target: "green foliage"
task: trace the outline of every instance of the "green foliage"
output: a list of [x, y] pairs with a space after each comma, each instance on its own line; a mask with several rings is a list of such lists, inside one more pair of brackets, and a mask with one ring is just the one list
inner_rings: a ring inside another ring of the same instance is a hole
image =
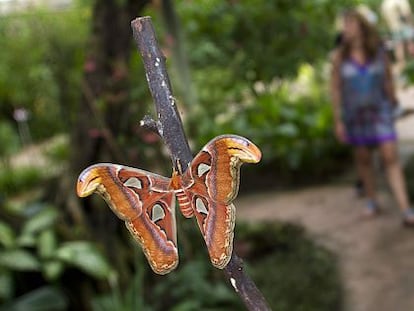
[[21, 234], [22, 236], [29, 235], [35, 235], [53, 225], [57, 219], [58, 215], [57, 210], [53, 207], [45, 204], [43, 205], [37, 204], [33, 207], [33, 211], [29, 211], [30, 219], [29, 217], [22, 227]]
[[82, 70], [83, 54], [83, 46], [88, 33], [86, 22], [90, 11], [84, 8], [54, 12], [38, 10], [28, 13], [3, 16], [0, 22], [0, 40], [2, 44], [0, 51], [0, 109], [2, 115], [11, 117], [14, 108], [25, 107], [31, 113], [29, 124], [35, 138], [48, 137], [57, 131], [66, 129], [71, 116], [71, 108], [80, 95], [79, 88]]
[[13, 128], [9, 122], [1, 121], [0, 119], [0, 140], [1, 144], [0, 153], [0, 160], [3, 156], [5, 158], [16, 152], [19, 148], [19, 138], [16, 132]]
[[112, 269], [100, 251], [93, 245], [89, 242], [85, 241], [75, 241], [71, 242], [65, 242], [57, 249], [55, 254], [56, 258], [61, 260], [64, 262], [79, 268], [86, 273], [94, 277], [103, 279], [108, 278], [112, 272]]
[[[359, 2], [350, 0], [338, 1], [296, 1], [294, 6], [290, 1], [279, 0], [275, 1], [254, 0], [250, 1], [201, 1], [197, 2], [179, 1], [176, 5], [187, 39], [189, 61], [192, 67], [192, 76], [199, 100], [199, 106], [189, 106], [188, 127], [198, 149], [217, 134], [234, 133], [249, 137], [262, 149], [264, 156], [263, 163], [275, 163], [285, 171], [296, 170], [312, 174], [313, 162], [322, 158], [333, 159], [337, 152], [344, 152], [335, 141], [332, 132], [331, 104], [325, 87], [327, 72], [325, 68], [329, 51], [333, 48], [333, 40], [335, 33], [334, 23], [336, 15], [341, 8]], [[326, 166], [332, 166], [332, 161], [327, 161]], [[323, 166], [326, 162], [319, 162], [319, 166]]]
[[290, 311], [300, 310], [304, 311], [341, 310], [342, 291], [336, 259], [330, 252], [316, 244], [306, 236], [302, 229], [296, 226], [287, 224], [268, 224], [244, 225], [238, 224], [237, 233], [238, 246], [248, 250], [244, 255], [249, 263], [248, 270], [257, 285], [262, 291], [273, 310]]
[[40, 265], [36, 257], [33, 256], [30, 252], [20, 249], [7, 249], [0, 252], [0, 266], [5, 269], [8, 269], [18, 271], [35, 271], [39, 270]]
[[[23, 208], [16, 209], [8, 216], [20, 220], [13, 225], [0, 220], [0, 301], [6, 301], [19, 310], [24, 310], [16, 306], [24, 305], [29, 301], [36, 300], [40, 305], [43, 297], [58, 295], [57, 300], [61, 301], [61, 293], [51, 289], [45, 289], [44, 293], [39, 289], [15, 300], [15, 289], [19, 287], [21, 278], [15, 277], [16, 273], [36, 272], [42, 276], [45, 282], [56, 282], [68, 267], [74, 267], [97, 279], [109, 279], [114, 272], [106, 259], [93, 243], [86, 241], [80, 241], [62, 242], [57, 231], [57, 225], [59, 218], [58, 209], [48, 204], [40, 203], [26, 204]], [[39, 306], [39, 310], [59, 310], [61, 309], [45, 308]], [[8, 209], [1, 212], [8, 214]]]
[[16, 239], [14, 232], [9, 224], [6, 223], [2, 221], [0, 221], [0, 245], [4, 246], [4, 247], [8, 248], [12, 247], [15, 243], [15, 239]]
[[[94, 297], [92, 304], [92, 309], [95, 311], [106, 311], [117, 310], [121, 311], [138, 310], [146, 310], [151, 311], [155, 309], [145, 300], [145, 293], [148, 289], [144, 284], [144, 276], [149, 270], [141, 268], [146, 266], [146, 262], [144, 256], [138, 248], [136, 248], [136, 242], [131, 240], [133, 249], [132, 251], [134, 255], [134, 265], [137, 269], [130, 279], [130, 282], [126, 289], [121, 289], [120, 283], [118, 277], [114, 274], [109, 280], [109, 284], [111, 287], [111, 292]], [[154, 296], [151, 288], [151, 297]]]
[[[203, 112], [195, 117], [195, 121], [201, 118], [209, 119], [212, 124], [217, 112], [225, 112], [230, 103], [239, 103], [245, 91], [250, 90], [257, 81], [269, 84], [275, 79], [293, 78], [304, 63], [317, 64], [326, 60], [328, 53], [332, 48], [335, 31], [334, 24], [336, 15], [343, 6], [356, 2], [351, 0], [331, 1], [295, 1], [294, 5], [288, 0], [268, 1], [264, 0], [232, 1], [207, 0], [194, 2], [184, 1], [177, 2], [177, 12], [182, 22], [187, 39], [189, 61], [192, 67], [193, 78]], [[191, 107], [191, 111], [200, 109]]]
[[[336, 259], [330, 252], [311, 241], [300, 227], [291, 224], [269, 223], [267, 224], [238, 224], [236, 228], [236, 239], [235, 250], [244, 258], [248, 272], [265, 296], [273, 310], [285, 311], [298, 310], [311, 311], [316, 310], [320, 311], [341, 310], [341, 288]], [[230, 285], [225, 283], [220, 271], [212, 267], [200, 238], [198, 230], [193, 224], [184, 224], [186, 237], [188, 237], [180, 248], [180, 265], [173, 272], [161, 277], [153, 274], [140, 250], [136, 250], [140, 255], [135, 264], [135, 274], [123, 290], [117, 282], [112, 282], [112, 293], [95, 297], [93, 304], [95, 311], [124, 310], [172, 310], [176, 311], [203, 310], [242, 310], [244, 306]]]
[[[184, 263], [181, 267], [174, 272], [166, 276], [164, 281], [160, 283], [153, 289], [157, 297], [165, 297], [170, 303], [169, 310], [176, 311], [205, 310], [220, 310], [243, 309], [236, 295], [232, 292], [231, 288], [220, 279], [215, 279], [211, 266], [207, 259], [200, 259]], [[159, 300], [154, 302], [154, 306], [159, 310], [165, 310], [165, 304]]]
[[[199, 147], [212, 137], [225, 133], [235, 133], [249, 137], [260, 147], [263, 153], [262, 164], [277, 163], [280, 169], [286, 171], [297, 171], [304, 173], [314, 174], [316, 170], [323, 171], [327, 168], [331, 167], [336, 155], [345, 154], [345, 149], [338, 144], [332, 133], [332, 107], [327, 95], [327, 90], [320, 86], [324, 84], [324, 80], [311, 65], [302, 65], [295, 80], [277, 80], [270, 84], [256, 82], [254, 92], [246, 92], [240, 101], [228, 103], [225, 108], [219, 104], [215, 105], [222, 108], [216, 115], [213, 121], [206, 118], [200, 118], [197, 125], [199, 132], [198, 137]], [[322, 158], [327, 159], [323, 163], [319, 162], [317, 168], [312, 164]]]
[[[204, 310], [219, 311], [244, 309], [237, 296], [228, 285], [224, 283], [219, 271], [211, 267], [204, 245], [200, 244], [201, 238], [197, 228], [192, 224], [183, 224], [186, 228], [190, 229], [189, 233], [193, 238], [185, 242], [187, 248], [180, 248], [182, 261], [177, 269], [165, 276], [158, 276], [153, 273], [140, 249], [134, 243], [134, 263], [135, 271], [126, 288], [122, 289], [116, 278], [110, 280], [111, 293], [97, 296], [93, 301], [93, 311], [123, 310], [151, 310], [155, 311], [162, 310], [182, 311], [197, 310]], [[190, 253], [201, 250], [195, 256]]]
[[0, 311], [55, 311], [62, 311], [67, 310], [68, 306], [68, 302], [66, 297], [60, 290], [55, 287], [49, 286], [43, 286], [28, 293], [20, 297], [12, 302], [8, 303], [0, 308]]
[[70, 151], [68, 139], [66, 136], [61, 136], [56, 138], [53, 143], [48, 150], [45, 151], [45, 154], [51, 162], [52, 162], [59, 165], [68, 161], [69, 157], [69, 153]]
[[292, 76], [296, 73], [298, 66], [305, 62], [312, 62], [326, 57], [326, 52], [332, 48], [334, 30], [333, 23], [338, 10], [344, 6], [356, 1], [309, 1], [303, 0], [295, 1], [294, 5], [288, 0], [268, 1], [264, 0], [236, 1], [205, 0], [196, 2], [182, 1], [177, 2], [177, 11], [183, 23], [188, 40], [191, 61], [195, 68], [209, 67], [213, 64], [222, 68], [230, 68], [235, 81], [246, 80], [251, 82], [258, 81], [265, 81], [270, 82], [275, 76], [280, 77]]
[[41, 169], [34, 167], [30, 167], [12, 168], [8, 166], [4, 166], [0, 171], [0, 195], [11, 195], [25, 191], [30, 189], [39, 184], [39, 183], [43, 178], [43, 174]]

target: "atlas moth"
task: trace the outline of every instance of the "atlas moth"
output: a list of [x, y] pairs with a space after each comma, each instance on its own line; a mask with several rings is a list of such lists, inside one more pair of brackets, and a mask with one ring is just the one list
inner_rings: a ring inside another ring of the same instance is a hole
[[240, 167], [242, 163], [258, 163], [261, 158], [261, 153], [257, 146], [244, 137], [233, 135], [223, 135], [215, 138], [205, 145], [190, 163], [184, 174], [174, 171], [170, 179], [144, 170], [110, 163], [104, 163], [93, 165], [85, 169], [80, 175], [77, 182], [77, 195], [83, 198], [94, 193], [100, 194], [116, 215], [125, 222], [128, 229], [134, 238], [139, 242], [148, 261], [154, 272], [160, 274], [166, 274], [173, 270], [179, 264], [176, 233], [175, 208], [176, 197], [182, 214], [187, 218], [195, 217], [209, 252], [210, 259], [213, 266], [222, 269], [227, 265], [232, 255], [235, 220], [235, 208], [232, 202], [238, 194], [239, 185]]

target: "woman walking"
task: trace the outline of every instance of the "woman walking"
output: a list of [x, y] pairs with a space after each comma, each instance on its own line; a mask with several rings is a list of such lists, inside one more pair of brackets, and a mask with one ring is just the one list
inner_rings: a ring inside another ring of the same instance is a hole
[[356, 11], [351, 10], [344, 13], [343, 18], [344, 27], [341, 43], [333, 53], [332, 68], [331, 90], [334, 107], [335, 131], [337, 139], [344, 143], [350, 144], [353, 148], [358, 174], [362, 181], [367, 200], [365, 214], [369, 216], [376, 215], [379, 211], [375, 190], [373, 160], [373, 151], [377, 148], [381, 155], [387, 175], [388, 180], [398, 206], [401, 211], [404, 224], [414, 226], [414, 210], [410, 208], [406, 187], [401, 165], [399, 161], [396, 142], [397, 138], [393, 118], [393, 111], [397, 104], [390, 65], [389, 61], [376, 31], [363, 16]]

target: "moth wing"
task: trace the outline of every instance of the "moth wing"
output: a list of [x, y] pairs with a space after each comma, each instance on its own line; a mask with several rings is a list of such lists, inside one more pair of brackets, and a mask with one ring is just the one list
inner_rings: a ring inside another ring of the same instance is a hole
[[175, 202], [175, 195], [169, 191], [166, 195], [151, 204], [144, 206], [144, 211], [140, 217], [130, 221], [126, 221], [126, 226], [135, 239], [140, 243], [151, 267], [153, 271], [159, 274], [166, 274], [175, 269], [178, 264], [178, 254], [176, 238]]
[[209, 196], [214, 200], [221, 203], [227, 204], [231, 203], [238, 194], [240, 179], [240, 166], [244, 163], [256, 163], [260, 161], [261, 157], [261, 153], [257, 146], [244, 137], [233, 135], [223, 135], [215, 138], [205, 145], [204, 147], [191, 163], [191, 175], [196, 179], [198, 178], [205, 179], [205, 182]]
[[240, 166], [244, 162], [257, 163], [261, 157], [261, 152], [256, 146], [244, 137], [233, 135], [224, 135], [215, 138], [206, 145], [196, 156], [191, 163], [189, 168], [182, 177], [182, 182], [186, 195], [190, 200], [193, 212], [196, 217], [198, 225], [206, 243], [212, 264], [218, 268], [224, 268], [228, 263], [232, 255], [235, 220], [235, 208], [232, 202], [237, 195], [239, 187]]
[[220, 203], [213, 200], [210, 197], [197, 193], [192, 192], [188, 194], [191, 198], [191, 202], [198, 225], [206, 244], [212, 265], [222, 270], [228, 263], [231, 257], [233, 248], [233, 243], [235, 220], [235, 208], [232, 203], [228, 204]]
[[176, 237], [175, 206], [175, 197], [169, 186], [171, 182], [168, 178], [142, 170], [124, 166], [106, 163], [89, 166], [80, 174], [77, 184], [77, 192], [79, 197], [84, 197], [96, 192], [102, 196], [116, 215], [125, 222], [129, 231], [142, 247], [150, 265], [157, 274], [166, 274], [175, 268], [178, 263], [178, 255]]

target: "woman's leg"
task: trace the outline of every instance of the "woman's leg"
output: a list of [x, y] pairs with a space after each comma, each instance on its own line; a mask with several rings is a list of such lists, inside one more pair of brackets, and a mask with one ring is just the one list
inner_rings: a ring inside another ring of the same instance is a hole
[[[404, 177], [402, 167], [400, 163], [397, 148], [396, 142], [385, 142], [379, 146], [379, 148], [386, 171], [388, 179], [389, 184], [397, 202], [398, 206], [404, 214], [410, 207], [410, 206]], [[410, 217], [410, 221], [412, 220], [414, 223], [414, 217]]]
[[372, 152], [369, 148], [362, 146], [357, 146], [354, 150], [354, 154], [356, 166], [358, 173], [359, 178], [361, 178], [365, 194], [368, 200], [375, 202], [376, 200], [375, 186], [373, 165]]

